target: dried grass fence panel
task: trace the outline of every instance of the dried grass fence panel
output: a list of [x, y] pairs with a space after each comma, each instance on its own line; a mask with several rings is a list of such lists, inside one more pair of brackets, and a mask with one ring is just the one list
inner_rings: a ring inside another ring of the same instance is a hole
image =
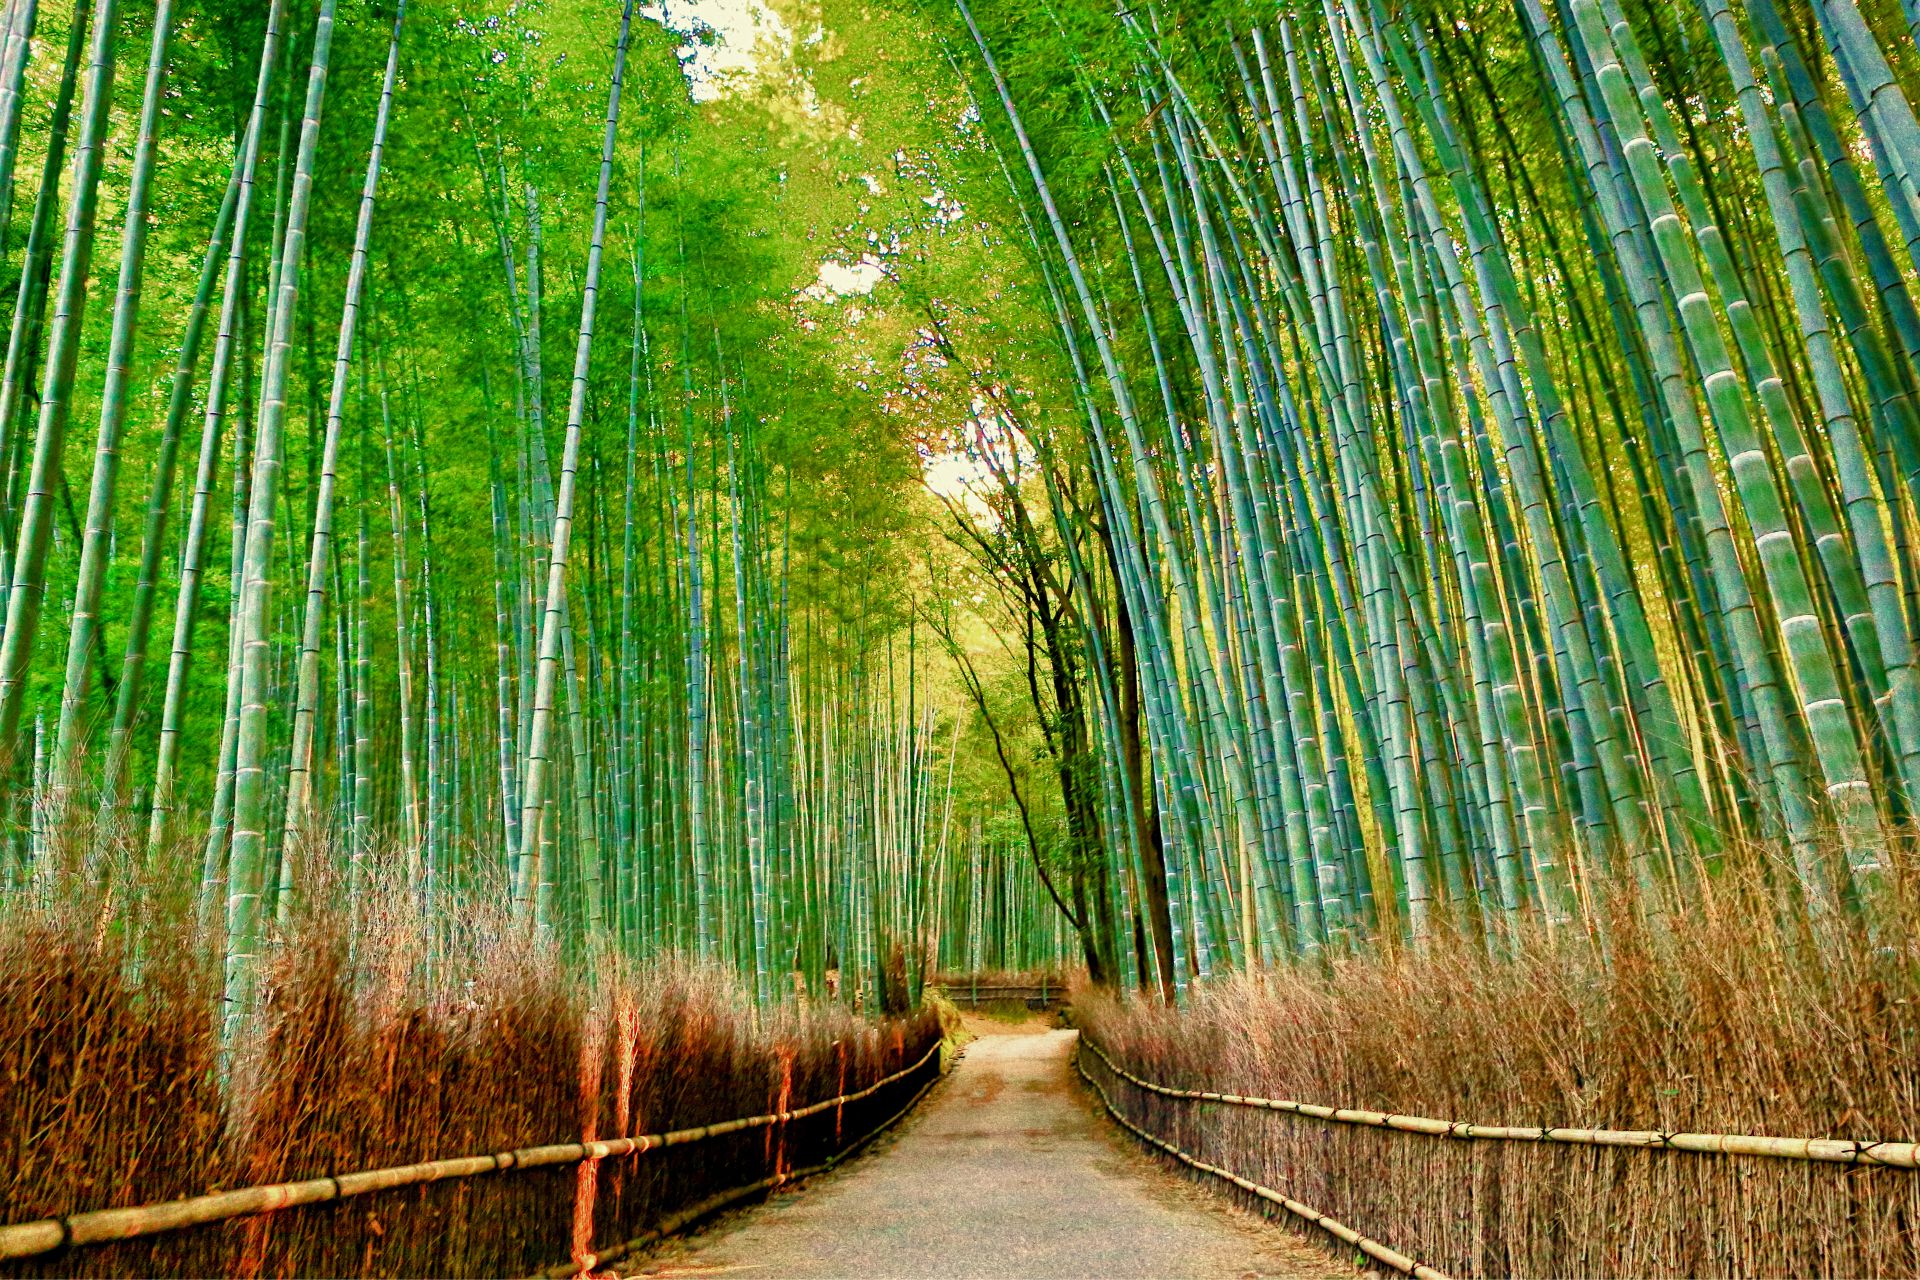
[[781, 1170], [766, 1178], [722, 1192], [671, 1214], [632, 1239], [606, 1247], [596, 1253], [580, 1254], [568, 1263], [551, 1267], [540, 1273], [544, 1277], [558, 1278], [592, 1273], [657, 1243], [705, 1217], [764, 1192], [772, 1191], [787, 1183], [826, 1172], [852, 1156], [907, 1116], [939, 1079], [939, 1069], [924, 1073], [919, 1070], [941, 1046], [938, 1042], [921, 1063], [911, 1070], [915, 1078], [926, 1075], [918, 1089], [895, 1113], [818, 1164]]
[[[631, 1157], [756, 1130], [773, 1130], [775, 1173], [758, 1182], [722, 1194], [734, 1197], [805, 1174], [784, 1172], [793, 1126], [835, 1111], [837, 1119], [890, 1086], [916, 1080], [922, 1093], [931, 1081], [927, 1070], [942, 1046], [937, 1038], [916, 1061], [858, 1090], [792, 1109], [659, 1133], [518, 1149], [491, 1154], [455, 1157], [379, 1169], [354, 1171], [118, 1209], [104, 1209], [0, 1227], [0, 1260], [34, 1257], [64, 1248], [102, 1244], [395, 1189], [490, 1174]], [[872, 1135], [864, 1129], [855, 1129], [854, 1146]], [[841, 1147], [817, 1168], [827, 1167], [847, 1149]]]
[[[1917, 977], [1902, 964], [1827, 956], [1818, 967], [1778, 959], [1704, 929], [1654, 957], [1613, 956], [1610, 968], [1566, 952], [1490, 960], [1438, 946], [1429, 957], [1347, 963], [1337, 975], [1274, 975], [1213, 985], [1180, 1010], [1086, 995], [1075, 1000], [1076, 1022], [1128, 1074], [1174, 1091], [1143, 1089], [1086, 1052], [1082, 1059], [1130, 1122], [1202, 1160], [1280, 1190], [1433, 1267], [1454, 1275], [1909, 1277], [1920, 1272], [1920, 1186], [1911, 1145], [1869, 1142], [1869, 1136], [1920, 1132]], [[1347, 1113], [1332, 1123], [1329, 1109], [1245, 1104], [1251, 1096], [1365, 1101], [1383, 1111]], [[1622, 1119], [1657, 1125], [1650, 1133], [1614, 1129], [1609, 1141], [1538, 1141], [1542, 1129], [1594, 1138]], [[1869, 1135], [1780, 1143], [1719, 1139], [1745, 1133]], [[1511, 1123], [1474, 1133], [1426, 1116], [1483, 1115]]]
[[[1450, 1280], [1445, 1274], [1373, 1238], [1356, 1231], [1335, 1218], [1280, 1191], [1203, 1160], [1133, 1123], [1115, 1102], [1107, 1087], [1087, 1067], [1085, 1054], [1075, 1054], [1075, 1066], [1081, 1076], [1095, 1092], [1112, 1118], [1135, 1136], [1187, 1166], [1217, 1178], [1258, 1199], [1277, 1206], [1382, 1264], [1415, 1280]], [[1114, 1066], [1104, 1054], [1096, 1054], [1110, 1074], [1135, 1084], [1139, 1082]], [[1179, 1096], [1170, 1091], [1160, 1090], [1161, 1096]], [[1084, 1039], [1080, 1041], [1081, 1048], [1094, 1048]]]
[[1385, 1125], [1331, 1123], [1300, 1113], [1150, 1091], [1088, 1052], [1081, 1063], [1124, 1122], [1191, 1157], [1280, 1191], [1338, 1219], [1354, 1231], [1391, 1241], [1395, 1250], [1453, 1275], [1656, 1276], [1912, 1275], [1915, 1187], [1908, 1169], [1767, 1156], [1704, 1153], [1675, 1147], [1469, 1140]]
[[1819, 1139], [1677, 1132], [1480, 1124], [1202, 1090], [1173, 1088], [1143, 1079], [1118, 1064], [1094, 1041], [1083, 1039], [1080, 1046], [1098, 1058], [1111, 1073], [1137, 1089], [1164, 1097], [1281, 1112], [1334, 1123], [1362, 1125], [1452, 1139], [1557, 1143], [1571, 1145], [1685, 1151], [1699, 1154], [1759, 1156], [1817, 1162], [1903, 1169], [1920, 1168], [1920, 1144], [1903, 1141]]
[[930, 1014], [876, 1026], [836, 1013], [756, 1015], [714, 976], [681, 970], [605, 982], [590, 1001], [564, 974], [510, 956], [447, 991], [381, 990], [351, 976], [335, 951], [311, 946], [274, 978], [269, 1029], [234, 1074], [235, 1111], [217, 1085], [217, 1035], [207, 975], [155, 954], [137, 984], [87, 937], [57, 930], [0, 937], [0, 1176], [0, 1222], [19, 1222], [219, 1191], [424, 1163], [452, 1152], [503, 1152], [547, 1139], [603, 1141], [637, 1131], [692, 1130], [745, 1115], [796, 1113], [784, 1124], [732, 1129], [698, 1142], [664, 1146], [637, 1159], [607, 1158], [409, 1185], [156, 1235], [0, 1263], [0, 1276], [525, 1275], [623, 1238], [734, 1187], [821, 1161], [899, 1110], [921, 1083], [913, 1073], [842, 1106], [811, 1110], [811, 1103], [860, 1091], [928, 1057], [941, 1032]]

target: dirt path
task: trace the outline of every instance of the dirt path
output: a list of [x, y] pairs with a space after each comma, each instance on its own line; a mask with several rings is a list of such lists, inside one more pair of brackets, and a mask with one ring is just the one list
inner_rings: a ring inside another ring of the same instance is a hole
[[1275, 1226], [1265, 1224], [1157, 1166], [1092, 1110], [1069, 1065], [1073, 1031], [1009, 1029], [974, 1041], [956, 1070], [907, 1121], [858, 1161], [720, 1224], [641, 1265], [642, 1274], [790, 1277], [1142, 1277], [1217, 1277], [1350, 1278], [1356, 1273]]

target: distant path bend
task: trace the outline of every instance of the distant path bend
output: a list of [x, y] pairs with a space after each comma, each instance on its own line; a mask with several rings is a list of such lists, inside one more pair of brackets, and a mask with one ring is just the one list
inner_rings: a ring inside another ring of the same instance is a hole
[[1072, 1031], [1050, 1030], [986, 1035], [969, 1046], [953, 1077], [871, 1154], [796, 1189], [642, 1264], [648, 1274], [794, 1277], [798, 1280], [957, 1277], [1069, 1278], [1277, 1277], [1286, 1280], [1352, 1277], [1353, 1271], [1279, 1228], [1227, 1208], [1221, 1199], [1167, 1172], [1095, 1113], [1071, 1076]]

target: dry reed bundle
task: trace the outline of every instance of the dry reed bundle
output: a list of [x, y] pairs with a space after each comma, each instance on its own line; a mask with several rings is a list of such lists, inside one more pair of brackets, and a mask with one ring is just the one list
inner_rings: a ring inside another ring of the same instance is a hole
[[[1302, 969], [1206, 985], [1184, 1010], [1084, 993], [1075, 1003], [1079, 1024], [1122, 1068], [1161, 1085], [1492, 1124], [1750, 1134], [1868, 1141], [1920, 1138], [1920, 983], [1911, 928], [1884, 920], [1875, 945], [1772, 928], [1760, 877], [1733, 873], [1705, 887], [1703, 910], [1682, 929], [1617, 929], [1604, 957], [1583, 938], [1532, 936], [1507, 955], [1493, 955], [1450, 935], [1421, 952], [1340, 960], [1326, 974]], [[1088, 1052], [1082, 1063], [1133, 1123], [1195, 1156], [1297, 1198], [1450, 1274], [1551, 1276], [1908, 1276], [1920, 1267], [1920, 1183], [1913, 1171], [1669, 1150], [1461, 1140], [1220, 1103], [1163, 1097], [1129, 1084]]]

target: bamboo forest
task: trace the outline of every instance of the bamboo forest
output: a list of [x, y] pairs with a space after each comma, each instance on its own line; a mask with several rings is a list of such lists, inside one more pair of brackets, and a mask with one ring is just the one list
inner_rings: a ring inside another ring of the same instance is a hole
[[1920, 2], [1873, 0], [0, 0], [0, 1141], [0, 1276], [768, 1274], [778, 1276], [1912, 1276], [1920, 1267]]

